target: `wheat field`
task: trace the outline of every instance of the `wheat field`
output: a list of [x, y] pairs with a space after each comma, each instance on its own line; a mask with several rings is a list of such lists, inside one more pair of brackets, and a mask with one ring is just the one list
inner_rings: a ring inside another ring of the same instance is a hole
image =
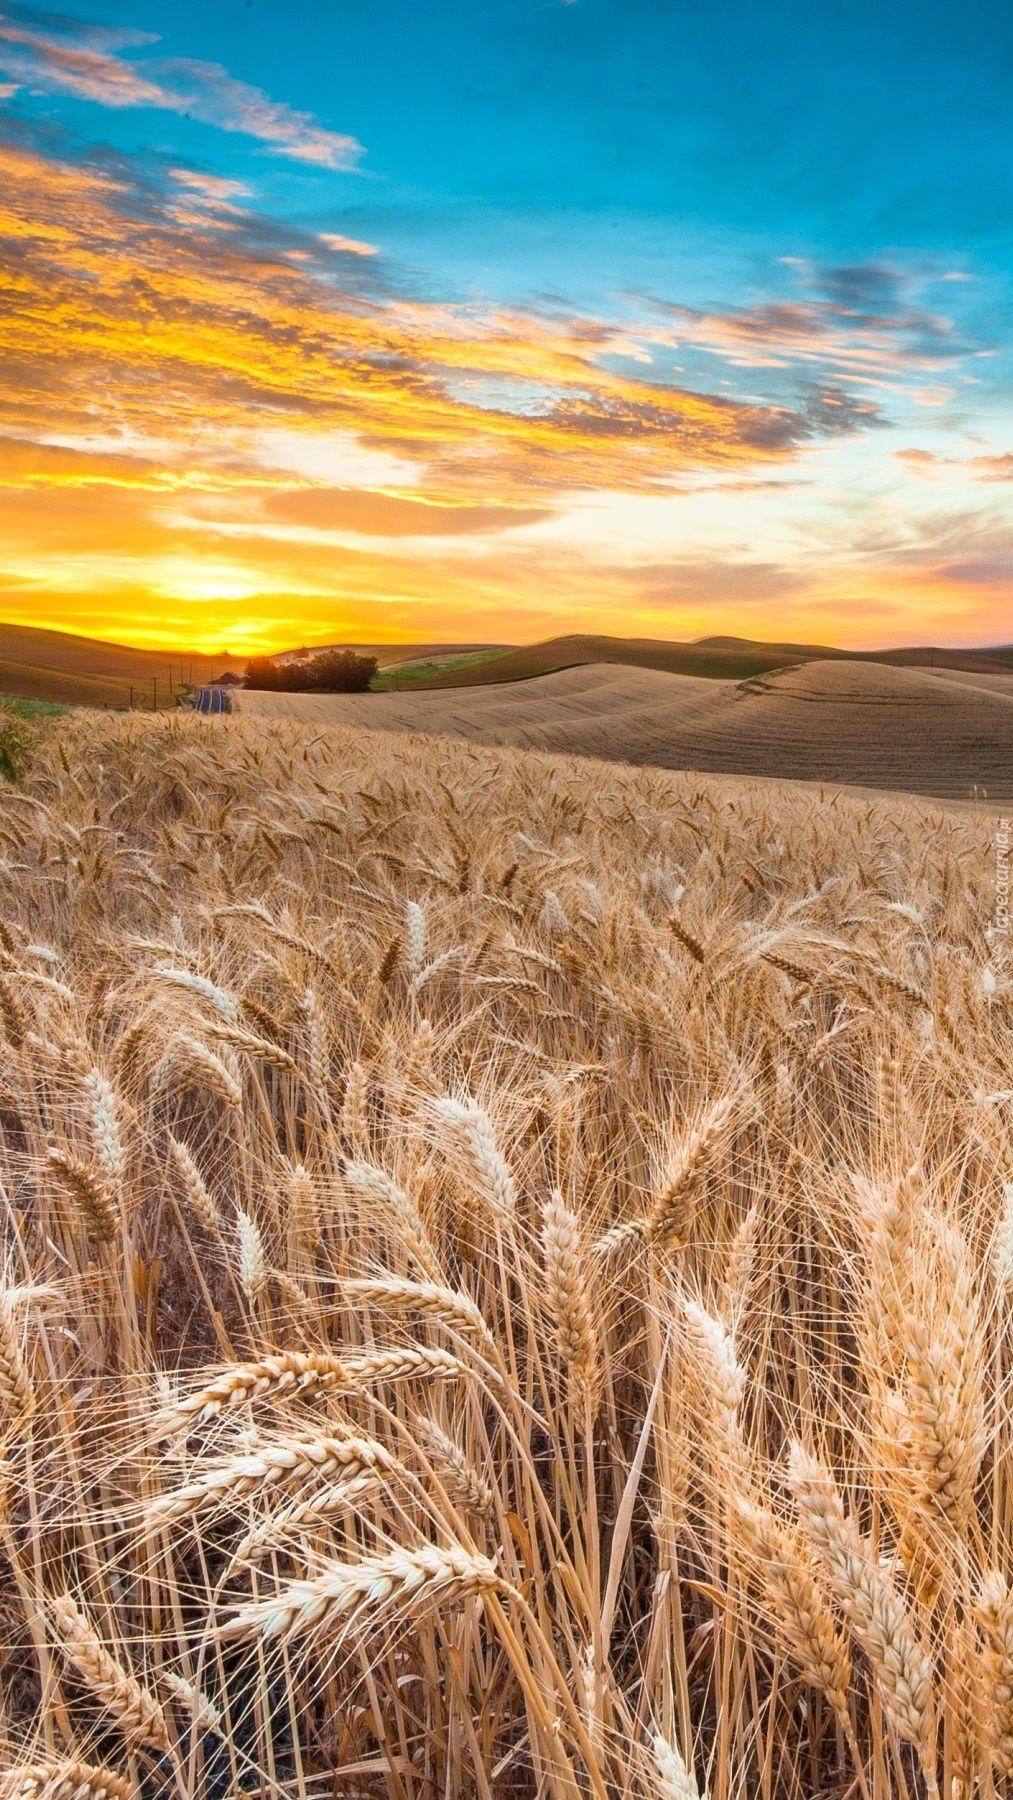
[[0, 1794], [32, 1800], [289, 1797], [799, 1800], [1004, 1794], [1013, 1768], [1013, 1153], [1013, 989], [988, 952], [995, 820], [974, 810], [264, 720], [76, 716], [40, 735], [22, 783], [0, 785], [0, 1194], [3, 1203]]

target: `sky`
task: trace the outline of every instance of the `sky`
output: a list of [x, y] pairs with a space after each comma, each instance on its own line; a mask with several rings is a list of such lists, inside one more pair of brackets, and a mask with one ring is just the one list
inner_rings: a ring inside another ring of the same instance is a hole
[[1013, 11], [1004, 0], [714, 0], [151, 0], [87, 0], [46, 10], [0, 0], [0, 618], [147, 646], [252, 652], [339, 641], [521, 643], [575, 630], [686, 640], [719, 633], [865, 647], [1013, 642]]

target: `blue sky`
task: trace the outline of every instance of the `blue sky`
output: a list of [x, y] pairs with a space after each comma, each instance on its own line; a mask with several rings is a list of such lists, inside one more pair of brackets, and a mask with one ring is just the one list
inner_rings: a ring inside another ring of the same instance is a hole
[[[268, 639], [289, 631], [523, 637], [580, 626], [679, 637], [713, 628], [865, 641], [1010, 639], [1013, 12], [997, 4], [657, 4], [652, 0], [498, 0], [483, 6], [331, 0], [96, 1], [48, 11], [0, 2], [0, 77], [10, 168], [40, 170], [37, 217], [23, 194], [2, 257], [14, 293], [25, 256], [38, 293], [27, 325], [15, 301], [12, 330], [26, 362], [59, 352], [52, 380], [7, 392], [7, 439], [66, 450], [99, 472], [32, 476], [38, 548], [23, 521], [0, 540], [0, 601], [11, 618], [42, 596], [50, 614], [96, 627], [97, 583], [113, 596], [107, 634], [152, 635], [160, 596], [178, 603], [176, 628]], [[59, 339], [46, 337], [46, 270], [57, 332], [96, 278], [82, 243], [52, 263], [67, 201], [62, 169], [87, 174], [116, 302], [79, 345], [96, 391], [86, 418]], [[138, 403], [138, 337], [146, 287], [158, 290], [159, 326], [204, 342], [208, 270], [218, 283], [215, 351], [171, 356], [187, 400], [167, 431]], [[285, 387], [248, 330], [281, 303], [275, 269], [303, 285]], [[315, 408], [304, 383], [324, 333], [346, 372], [369, 317], [368, 383]], [[378, 528], [374, 496], [446, 509], [445, 531]], [[66, 493], [101, 488], [109, 541], [84, 543]], [[398, 370], [398, 395], [376, 407], [377, 357]], [[193, 256], [198, 231], [201, 261], [166, 299], [164, 270]], [[150, 471], [120, 479], [95, 459], [127, 455]], [[226, 450], [236, 483], [215, 507]], [[281, 500], [263, 498], [263, 471], [276, 472]], [[195, 587], [194, 559], [223, 573]], [[193, 505], [177, 503], [183, 465]]]

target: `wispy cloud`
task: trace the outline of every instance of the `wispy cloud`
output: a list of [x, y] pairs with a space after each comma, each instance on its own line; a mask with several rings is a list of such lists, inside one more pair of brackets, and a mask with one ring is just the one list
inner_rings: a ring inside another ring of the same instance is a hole
[[342, 254], [350, 254], [360, 257], [371, 257], [378, 254], [378, 247], [367, 242], [332, 233], [320, 233], [318, 241], [330, 250]]
[[943, 472], [953, 470], [963, 474], [975, 481], [987, 483], [1000, 483], [1013, 482], [1013, 453], [981, 455], [968, 458], [948, 457], [921, 448], [905, 448], [894, 453], [896, 460], [909, 472], [924, 480], [938, 480]]
[[113, 108], [148, 107], [185, 115], [229, 132], [241, 133], [294, 160], [333, 170], [355, 170], [365, 151], [354, 137], [325, 129], [310, 113], [294, 109], [233, 76], [219, 64], [181, 58], [127, 60], [123, 53], [155, 43], [151, 35], [132, 31], [112, 31], [67, 20], [66, 29], [55, 30], [52, 18], [21, 11], [0, 14], [0, 68], [12, 79], [8, 92], [23, 84]]
[[818, 365], [828, 377], [869, 388], [891, 389], [958, 363], [976, 349], [949, 318], [914, 303], [908, 293], [908, 278], [883, 264], [873, 263], [820, 270], [790, 258], [802, 291], [798, 297], [760, 303], [754, 306], [705, 309], [674, 305], [663, 309], [674, 323], [668, 341], [672, 347], [694, 346], [739, 368], [799, 371]]

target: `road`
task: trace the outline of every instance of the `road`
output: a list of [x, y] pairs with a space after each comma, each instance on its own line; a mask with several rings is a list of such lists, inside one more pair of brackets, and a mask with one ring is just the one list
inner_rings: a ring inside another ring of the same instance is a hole
[[204, 687], [199, 692], [197, 702], [197, 712], [204, 714], [226, 713], [231, 711], [230, 697], [226, 691], [218, 687]]

